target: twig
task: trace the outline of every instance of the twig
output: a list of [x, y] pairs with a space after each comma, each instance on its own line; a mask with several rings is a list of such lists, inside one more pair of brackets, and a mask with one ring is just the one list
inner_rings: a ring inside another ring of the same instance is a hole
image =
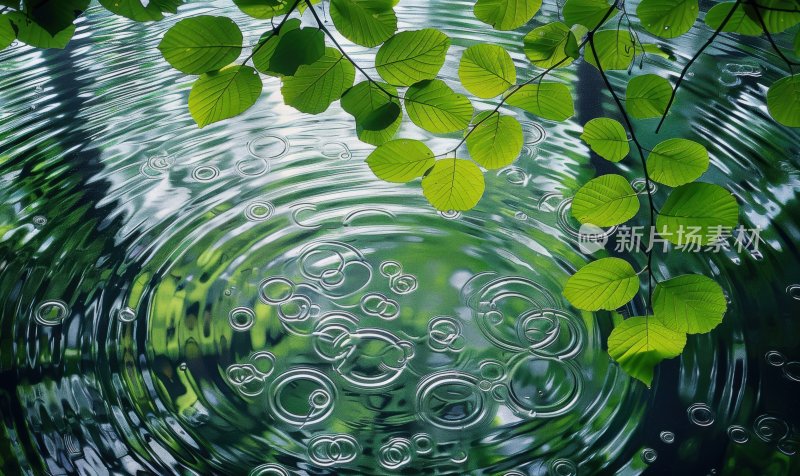
[[659, 133], [661, 128], [676, 97], [677, 91], [684, 79], [690, 67], [713, 42], [722, 31], [732, 17], [734, 13], [741, 3], [741, 0], [736, 0], [733, 7], [730, 10], [719, 26], [705, 43], [701, 47], [683, 68], [671, 93], [670, 98], [663, 114], [654, 132]]
[[[615, 102], [624, 120], [639, 154], [645, 179], [645, 190], [647, 193], [650, 212], [650, 226], [651, 234], [655, 226], [655, 217], [657, 213], [654, 205], [651, 187], [651, 182], [645, 158], [643, 147], [637, 137], [632, 123], [619, 97], [610, 82], [604, 70], [597, 54], [594, 42], [594, 30], [588, 34], [587, 39], [594, 57], [598, 59], [597, 66], [605, 85]], [[651, 243], [650, 249], [647, 253], [648, 287], [648, 300], [647, 305], [652, 310], [653, 279], [652, 262], [653, 247]]]

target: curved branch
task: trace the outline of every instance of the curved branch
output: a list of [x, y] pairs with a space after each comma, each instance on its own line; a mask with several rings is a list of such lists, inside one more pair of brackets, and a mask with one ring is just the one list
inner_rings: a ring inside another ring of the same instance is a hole
[[722, 31], [732, 17], [734, 13], [739, 7], [742, 0], [736, 0], [735, 4], [730, 10], [719, 26], [712, 35], [701, 47], [689, 61], [682, 70], [674, 87], [667, 105], [656, 128], [655, 132], [658, 134], [676, 97], [677, 91], [684, 79], [690, 67], [713, 42]]

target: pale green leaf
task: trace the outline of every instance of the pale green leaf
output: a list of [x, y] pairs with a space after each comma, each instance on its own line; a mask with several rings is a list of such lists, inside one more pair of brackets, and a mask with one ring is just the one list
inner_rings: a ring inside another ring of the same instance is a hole
[[769, 32], [774, 34], [782, 32], [800, 23], [800, 6], [796, 0], [757, 0], [758, 5], [762, 8], [755, 9], [756, 7], [748, 3], [744, 7], [746, 13], [759, 27], [763, 22]]
[[422, 188], [424, 196], [439, 211], [464, 211], [473, 208], [479, 201], [483, 194], [485, 187], [483, 174], [477, 165], [468, 160], [454, 158], [437, 161], [432, 169], [422, 180]]
[[514, 117], [502, 115], [496, 112], [486, 111], [477, 115], [473, 121], [476, 125], [465, 141], [471, 158], [487, 169], [497, 169], [511, 164], [519, 157], [523, 146], [523, 137], [522, 126]]
[[656, 222], [657, 230], [667, 241], [684, 246], [690, 242], [702, 245], [707, 245], [714, 242], [722, 233], [721, 227], [730, 229], [738, 223], [738, 205], [734, 197], [724, 188], [713, 184], [698, 182], [693, 182], [674, 189], [660, 210]]
[[612, 162], [618, 162], [628, 155], [630, 149], [628, 137], [623, 127], [618, 121], [607, 118], [595, 118], [586, 123], [583, 132], [580, 137], [587, 143], [596, 154]]
[[[268, 19], [288, 13], [293, 5], [296, 3], [296, 0], [233, 0], [233, 2], [241, 11], [250, 16], [259, 19]], [[305, 4], [302, 0], [297, 7], [300, 12], [305, 8]], [[312, 3], [317, 3], [321, 0], [313, 0]]]
[[[733, 32], [745, 35], [759, 36], [764, 32], [759, 23], [748, 16], [743, 8], [740, 5], [734, 12], [726, 25], [721, 31], [726, 32]], [[734, 2], [724, 2], [713, 6], [707, 13], [705, 17], [705, 22], [709, 28], [717, 30], [736, 3]]]
[[698, 17], [699, 11], [698, 0], [642, 0], [637, 9], [637, 14], [643, 27], [649, 32], [657, 36], [665, 38], [673, 38], [681, 35], [689, 31]]
[[624, 320], [615, 327], [608, 338], [608, 351], [611, 358], [615, 360], [627, 374], [639, 380], [649, 387], [652, 383], [655, 366], [664, 360], [676, 357], [683, 351], [686, 343], [686, 335], [667, 328], [653, 316], [648, 317], [632, 317]]
[[665, 50], [657, 44], [647, 43], [642, 43], [641, 46], [643, 50], [643, 53], [655, 55], [669, 60], [675, 60], [675, 56], [670, 52]]
[[408, 139], [397, 139], [385, 143], [377, 148], [367, 157], [366, 162], [374, 174], [379, 178], [389, 182], [404, 183], [422, 176], [427, 171], [435, 164], [434, 154], [427, 145], [420, 141]]
[[574, 115], [574, 103], [569, 89], [565, 84], [553, 82], [530, 83], [512, 91], [506, 96], [508, 104], [519, 108], [545, 119], [557, 121], [564, 121]]
[[727, 300], [721, 287], [713, 279], [700, 275], [684, 275], [658, 283], [653, 294], [653, 311], [656, 317], [667, 327], [675, 331], [693, 334], [709, 332], [722, 322], [724, 314], [727, 308]]
[[514, 63], [509, 53], [500, 46], [488, 44], [480, 44], [471, 46], [465, 50], [462, 56], [458, 72], [462, 85], [470, 92], [480, 98], [492, 98], [504, 92], [516, 82], [516, 71]]
[[498, 30], [513, 30], [526, 24], [538, 11], [542, 5], [542, 0], [478, 0], [475, 5], [474, 9], [474, 13], [477, 18], [483, 22], [488, 24]]
[[572, 200], [572, 214], [581, 224], [590, 224], [600, 227], [604, 227], [618, 225], [627, 221], [636, 215], [640, 206], [638, 196], [626, 178], [616, 174], [608, 174], [592, 179], [579, 189]]
[[183, 4], [183, 0], [151, 0], [145, 3], [141, 0], [99, 0], [99, 3], [108, 10], [118, 15], [140, 22], [157, 21], [164, 18], [164, 13], [176, 13], [179, 6]]
[[180, 21], [167, 31], [158, 47], [167, 62], [176, 69], [187, 74], [200, 74], [219, 69], [235, 61], [241, 53], [243, 37], [238, 27], [230, 18], [202, 15], [184, 19]]
[[647, 164], [651, 180], [673, 187], [684, 185], [697, 179], [709, 168], [709, 154], [705, 147], [698, 143], [687, 139], [675, 138], [665, 140], [654, 147], [647, 159]]
[[611, 5], [605, 0], [567, 0], [562, 11], [565, 22], [571, 26], [576, 24], [580, 24], [590, 30], [597, 28], [604, 19], [608, 20], [615, 17], [618, 13], [617, 8]]
[[16, 32], [12, 25], [8, 15], [0, 15], [0, 50], [4, 49], [10, 45], [16, 38]]
[[777, 81], [769, 88], [767, 96], [767, 104], [769, 113], [778, 123], [791, 127], [800, 127], [800, 74], [796, 74], [791, 76], [783, 78]]
[[450, 39], [443, 33], [435, 29], [425, 29], [421, 30], [400, 32], [385, 42], [378, 51], [375, 60], [377, 72], [386, 82], [398, 86], [409, 86], [420, 81], [434, 79], [443, 65], [450, 45]]
[[240, 114], [252, 106], [261, 94], [262, 88], [262, 82], [256, 70], [250, 67], [234, 65], [223, 69], [217, 72], [212, 72], [201, 75], [195, 82], [191, 90], [189, 98], [189, 110], [193, 118], [200, 128], [205, 126]]
[[559, 22], [553, 22], [534, 29], [523, 38], [524, 52], [533, 65], [544, 68], [564, 67], [570, 65], [579, 55], [577, 42], [571, 30], [566, 24]]
[[668, 80], [660, 76], [653, 74], [648, 74], [640, 76], [636, 76], [629, 81], [626, 92], [626, 109], [631, 117], [639, 119], [661, 117], [665, 112], [672, 93], [672, 88]]
[[414, 124], [430, 132], [437, 133], [448, 133], [465, 129], [471, 120], [474, 110], [472, 104], [466, 96], [455, 93], [444, 81], [438, 80], [422, 81], [408, 88], [404, 99], [407, 112], [409, 117]]
[[75, 31], [75, 25], [71, 25], [54, 36], [20, 12], [12, 12], [6, 15], [17, 31], [17, 39], [23, 43], [41, 49], [62, 49], [66, 47]]
[[578, 309], [590, 311], [605, 310], [614, 310], [630, 302], [639, 290], [639, 278], [630, 264], [626, 261], [619, 258], [610, 257], [597, 260], [586, 265], [567, 280], [563, 292], [568, 301]]
[[314, 63], [309, 65], [301, 65], [294, 76], [284, 77], [281, 90], [285, 103], [302, 112], [313, 114], [324, 112], [335, 101], [339, 99], [346, 90], [353, 86], [355, 78], [355, 69], [336, 48], [326, 48], [324, 56]]
[[362, 46], [373, 47], [382, 43], [394, 34], [397, 29], [397, 18], [393, 9], [393, 0], [330, 0], [330, 15], [338, 32], [351, 41]]
[[397, 97], [397, 89], [385, 83], [374, 83], [365, 81], [356, 85], [343, 94], [341, 101], [342, 108], [355, 117], [357, 134], [360, 140], [373, 145], [379, 145], [391, 139], [397, 133], [402, 121], [402, 111], [400, 103]]
[[635, 56], [636, 52], [633, 36], [626, 30], [602, 30], [593, 35], [594, 50], [591, 46], [591, 43], [585, 47], [585, 57], [586, 61], [598, 68], [598, 61], [603, 70], [627, 70], [631, 65]]

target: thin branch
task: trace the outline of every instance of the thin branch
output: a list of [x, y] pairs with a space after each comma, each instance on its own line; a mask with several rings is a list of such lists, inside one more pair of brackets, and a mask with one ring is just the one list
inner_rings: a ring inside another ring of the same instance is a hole
[[309, 8], [319, 27], [330, 39], [342, 54], [361, 74], [365, 76], [368, 81], [373, 84], [391, 99], [400, 99], [400, 97], [387, 91], [381, 84], [371, 78], [362, 67], [361, 67], [349, 56], [338, 42], [319, 16], [310, 1], [311, 0], [303, 0]]
[[[657, 213], [654, 204], [650, 178], [644, 153], [644, 148], [639, 141], [632, 123], [627, 113], [625, 108], [610, 82], [597, 54], [594, 42], [594, 30], [588, 34], [587, 40], [595, 58], [598, 58], [597, 66], [604, 83], [613, 98], [626, 125], [639, 154], [645, 179], [645, 191], [647, 192], [650, 214], [650, 226], [651, 234], [655, 226], [655, 217]], [[651, 243], [650, 249], [647, 253], [648, 287], [648, 299], [647, 304], [652, 310], [653, 277], [652, 262], [653, 247]]]
[[736, 0], [733, 7], [730, 10], [719, 26], [705, 43], [701, 47], [689, 61], [682, 70], [671, 93], [670, 98], [663, 114], [656, 128], [655, 132], [658, 134], [676, 97], [677, 91], [684, 79], [690, 67], [713, 42], [722, 31], [732, 17], [734, 13], [738, 8], [742, 0]]

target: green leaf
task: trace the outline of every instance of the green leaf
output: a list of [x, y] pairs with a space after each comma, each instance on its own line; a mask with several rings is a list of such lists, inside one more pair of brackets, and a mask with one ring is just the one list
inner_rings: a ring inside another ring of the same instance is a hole
[[776, 81], [769, 89], [767, 95], [767, 104], [770, 115], [778, 122], [789, 127], [800, 127], [800, 74], [795, 74]]
[[[357, 134], [360, 140], [373, 145], [379, 145], [391, 139], [397, 133], [402, 121], [402, 110], [397, 96], [397, 89], [385, 83], [379, 83], [380, 87], [368, 81], [364, 81], [356, 85], [343, 94], [341, 101], [342, 108], [355, 117], [357, 129]], [[387, 97], [387, 92], [395, 97]]]
[[603, 70], [627, 70], [631, 65], [636, 52], [633, 36], [628, 31], [622, 30], [602, 30], [594, 34], [593, 41], [596, 52], [596, 56], [590, 45], [585, 48], [585, 57], [586, 61], [598, 68], [598, 61]]
[[666, 110], [670, 98], [672, 94], [672, 87], [668, 80], [660, 76], [653, 74], [648, 74], [635, 77], [629, 81], [626, 92], [626, 108], [630, 116], [639, 119], [653, 118], [662, 116]]
[[734, 197], [724, 188], [713, 184], [698, 182], [693, 182], [674, 189], [662, 207], [658, 215], [656, 223], [658, 232], [666, 239], [674, 244], [685, 245], [690, 241], [703, 245], [713, 243], [720, 234], [720, 227], [734, 228], [738, 221], [738, 205]]
[[[766, 25], [766, 29], [771, 33], [780, 33], [800, 23], [800, 6], [797, 1], [777, 0], [757, 0], [757, 3], [760, 7], [757, 12], [755, 7], [750, 4], [744, 6], [745, 12], [757, 25], [761, 26], [761, 21]], [[759, 21], [759, 12], [762, 19]]]
[[689, 31], [698, 17], [699, 11], [698, 0], [642, 0], [637, 9], [637, 14], [644, 28], [649, 32], [657, 36], [665, 38], [673, 38], [681, 35]]
[[237, 25], [229, 18], [203, 15], [189, 18], [180, 21], [167, 31], [158, 47], [167, 62], [176, 69], [187, 74], [200, 74], [219, 69], [235, 61], [241, 53], [243, 37]]
[[24, 13], [51, 35], [53, 36], [72, 25], [76, 18], [82, 14], [88, 7], [91, 2], [88, 0], [23, 0], [22, 5]]
[[468, 160], [454, 158], [437, 161], [431, 170], [422, 180], [422, 189], [426, 199], [439, 211], [464, 211], [473, 208], [479, 201], [483, 194], [485, 187], [483, 174], [477, 165]]
[[588, 144], [595, 153], [607, 160], [614, 162], [618, 162], [628, 155], [630, 150], [629, 141], [625, 130], [621, 124], [615, 120], [607, 118], [595, 118], [585, 124], [583, 133], [580, 137]]
[[[744, 8], [738, 7], [725, 26], [721, 31], [739, 33], [744, 35], [759, 36], [763, 33], [763, 30], [757, 21], [754, 20], [747, 15]], [[737, 4], [734, 2], [724, 2], [713, 6], [707, 13], [705, 17], [705, 22], [708, 27], [714, 30], [718, 29], [731, 10]]]
[[[290, 8], [295, 2], [292, 0], [233, 0], [233, 2], [241, 11], [250, 16], [259, 19], [268, 19], [288, 13]], [[304, 4], [301, 2], [301, 6]]]
[[183, 4], [183, 0], [152, 0], [145, 4], [140, 0], [99, 0], [101, 5], [113, 13], [139, 22], [156, 21], [163, 19], [165, 13], [176, 13], [179, 6]]
[[578, 45], [574, 35], [566, 24], [559, 22], [553, 22], [534, 29], [523, 38], [525, 54], [532, 64], [542, 68], [566, 67], [579, 57]]
[[610, 257], [597, 260], [588, 264], [579, 270], [567, 280], [563, 293], [569, 302], [578, 309], [589, 311], [606, 310], [614, 310], [630, 302], [639, 290], [639, 278], [630, 264], [626, 261], [619, 258]]
[[76, 27], [72, 25], [61, 31], [54, 36], [49, 33], [22, 13], [18, 12], [11, 12], [6, 15], [17, 31], [17, 39], [21, 42], [40, 49], [62, 49], [67, 46], [75, 31]]
[[686, 342], [686, 335], [669, 329], [656, 319], [652, 317], [631, 317], [618, 324], [609, 335], [608, 342], [608, 353], [621, 367], [627, 374], [641, 381], [649, 388], [653, 382], [654, 367], [663, 360], [677, 357], [684, 349]]
[[713, 279], [700, 275], [683, 275], [657, 284], [653, 294], [653, 311], [655, 315], [666, 327], [675, 331], [693, 334], [709, 332], [722, 322], [724, 314], [727, 308], [727, 300], [721, 287]]
[[232, 65], [216, 72], [212, 72], [201, 75], [194, 84], [191, 90], [189, 98], [189, 110], [193, 118], [201, 129], [205, 126], [240, 114], [252, 106], [261, 94], [262, 88], [262, 82], [256, 70], [247, 66]]
[[330, 14], [338, 32], [351, 41], [362, 46], [373, 47], [382, 43], [394, 34], [397, 29], [397, 18], [393, 9], [394, 0], [330, 0]]
[[312, 65], [300, 65], [295, 75], [283, 78], [283, 84], [281, 90], [286, 104], [291, 106], [302, 112], [313, 114], [324, 112], [332, 103], [340, 98], [344, 92], [352, 86], [355, 79], [355, 67], [335, 48], [326, 48], [325, 55]]
[[504, 167], [514, 162], [520, 155], [523, 145], [523, 137], [522, 126], [514, 117], [502, 115], [496, 112], [486, 111], [477, 115], [473, 121], [476, 125], [466, 139], [466, 144], [471, 157], [482, 166], [488, 169], [495, 169]]
[[542, 5], [542, 0], [478, 0], [475, 5], [474, 9], [474, 13], [477, 18], [483, 22], [488, 24], [498, 30], [513, 30], [526, 24], [538, 11]]
[[450, 45], [450, 39], [443, 33], [435, 29], [424, 29], [420, 30], [400, 32], [389, 39], [378, 51], [376, 58], [376, 68], [380, 76], [389, 83], [398, 86], [408, 86], [420, 81], [434, 79], [443, 65]]
[[640, 205], [638, 197], [628, 180], [618, 174], [606, 174], [591, 180], [578, 190], [572, 201], [572, 215], [583, 224], [590, 224], [601, 227], [618, 225], [627, 221], [635, 216], [639, 209]]
[[795, 36], [793, 47], [795, 56], [796, 56], [800, 57], [800, 29]]
[[258, 45], [254, 50], [252, 59], [254, 67], [260, 72], [266, 74], [278, 77], [278, 73], [270, 71], [270, 63], [280, 41], [284, 35], [291, 31], [299, 29], [301, 25], [301, 20], [292, 18], [286, 21], [282, 26], [279, 31], [271, 30], [264, 33], [259, 40]]
[[10, 45], [16, 38], [16, 32], [10, 20], [8, 15], [0, 15], [0, 50], [4, 49]]
[[655, 55], [666, 59], [674, 61], [675, 60], [675, 56], [669, 52], [661, 48], [659, 45], [650, 43], [642, 43], [641, 46], [644, 53]]
[[279, 35], [271, 37], [261, 50], [257, 51], [254, 57], [254, 66], [267, 74], [275, 76], [294, 76], [301, 65], [310, 65], [318, 61], [325, 55], [326, 49], [323, 32], [319, 29], [310, 27], [304, 28], [291, 28], [287, 30], [285, 25], [281, 30]]
[[500, 46], [488, 44], [478, 44], [470, 47], [465, 50], [462, 56], [458, 72], [462, 85], [475, 96], [486, 99], [495, 97], [504, 92], [516, 82], [516, 71], [514, 63], [509, 53]]
[[473, 114], [473, 107], [467, 97], [456, 93], [443, 81], [438, 80], [422, 81], [408, 88], [404, 99], [407, 112], [409, 117], [414, 124], [430, 132], [437, 133], [447, 133], [462, 130], [468, 126]]
[[[565, 22], [571, 26], [577, 24], [583, 25], [590, 30], [596, 29], [607, 15], [606, 21], [614, 17], [619, 13], [615, 6], [608, 4], [606, 0], [567, 0], [563, 8], [563, 14]], [[608, 14], [609, 10], [612, 13]]]
[[404, 183], [420, 177], [436, 163], [433, 152], [422, 141], [407, 139], [397, 139], [388, 142], [378, 147], [367, 157], [366, 162], [374, 174], [379, 178], [385, 181], [397, 183]]
[[663, 141], [655, 146], [647, 158], [647, 162], [650, 178], [655, 181], [673, 187], [684, 185], [697, 179], [709, 168], [709, 154], [705, 147], [698, 143], [687, 139], [675, 138]]
[[574, 115], [574, 103], [569, 88], [562, 83], [550, 82], [531, 83], [512, 91], [506, 96], [508, 104], [519, 108], [545, 119], [557, 121], [564, 121]]

